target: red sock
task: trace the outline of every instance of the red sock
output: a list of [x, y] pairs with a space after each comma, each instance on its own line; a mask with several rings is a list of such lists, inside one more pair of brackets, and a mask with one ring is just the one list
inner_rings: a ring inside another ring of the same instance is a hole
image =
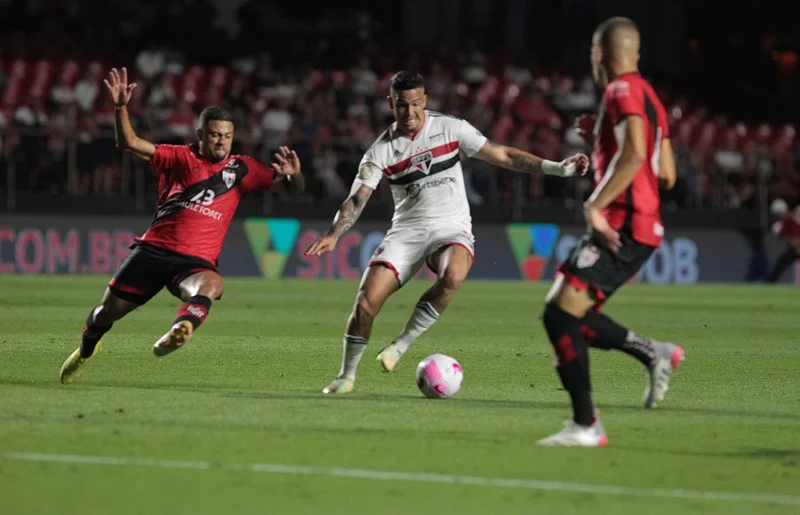
[[175, 319], [173, 325], [178, 322], [185, 320], [189, 321], [195, 330], [204, 321], [210, 310], [212, 302], [210, 298], [202, 295], [196, 295], [191, 298], [179, 308]]

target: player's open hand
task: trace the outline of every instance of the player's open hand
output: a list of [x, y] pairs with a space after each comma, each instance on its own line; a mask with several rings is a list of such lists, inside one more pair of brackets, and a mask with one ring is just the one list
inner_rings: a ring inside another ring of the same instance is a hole
[[582, 115], [575, 120], [573, 127], [576, 132], [588, 145], [593, 146], [593, 129], [597, 119], [597, 114], [592, 113]]
[[113, 101], [116, 106], [123, 106], [128, 104], [131, 98], [133, 90], [137, 87], [137, 83], [128, 84], [128, 76], [127, 69], [123, 66], [119, 72], [116, 68], [112, 68], [107, 79], [104, 79], [103, 81], [111, 96]]
[[578, 175], [582, 176], [586, 174], [589, 169], [590, 160], [585, 154], [579, 153], [562, 161], [562, 166], [571, 173], [564, 175], [567, 176], [571, 176]]
[[316, 240], [313, 244], [309, 246], [305, 252], [307, 256], [313, 255], [315, 256], [322, 255], [331, 251], [336, 247], [338, 240], [335, 236], [329, 235], [325, 235]]
[[294, 175], [301, 172], [301, 165], [300, 160], [295, 151], [291, 150], [285, 146], [281, 146], [275, 156], [275, 160], [272, 164], [272, 167], [279, 173], [283, 175]]
[[611, 227], [608, 221], [600, 209], [587, 204], [585, 211], [587, 222], [590, 230], [593, 235], [599, 237], [612, 252], [617, 252], [621, 246], [621, 241], [619, 233]]

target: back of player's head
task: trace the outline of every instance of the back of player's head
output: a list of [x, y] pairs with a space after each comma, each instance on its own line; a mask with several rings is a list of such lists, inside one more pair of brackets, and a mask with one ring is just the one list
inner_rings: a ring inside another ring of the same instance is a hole
[[198, 123], [199, 127], [203, 128], [207, 127], [208, 123], [214, 121], [227, 121], [233, 123], [234, 120], [232, 114], [226, 109], [216, 106], [208, 106], [201, 112]]
[[634, 21], [628, 18], [622, 17], [612, 17], [602, 22], [595, 31], [595, 37], [603, 49], [608, 52], [618, 55], [632, 53], [638, 53], [640, 41], [640, 36], [638, 27]]
[[391, 80], [391, 89], [392, 94], [402, 91], [406, 91], [424, 87], [424, 82], [422, 77], [417, 73], [405, 70], [403, 70], [394, 74]]

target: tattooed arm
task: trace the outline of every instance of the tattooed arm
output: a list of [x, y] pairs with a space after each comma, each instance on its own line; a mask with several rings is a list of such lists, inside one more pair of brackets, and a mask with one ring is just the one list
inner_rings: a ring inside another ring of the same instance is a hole
[[331, 251], [334, 249], [339, 238], [343, 235], [353, 226], [360, 216], [366, 204], [374, 190], [368, 186], [363, 184], [342, 203], [334, 218], [333, 222], [327, 234], [323, 236], [313, 243], [305, 252], [306, 255], [320, 255]]
[[335, 217], [332, 225], [327, 234], [338, 239], [353, 226], [362, 213], [364, 207], [372, 194], [374, 190], [365, 185], [361, 185], [356, 192], [346, 199], [342, 204]]
[[498, 144], [488, 140], [474, 157], [496, 166], [527, 174], [533, 174], [541, 172], [546, 174], [567, 177], [577, 174], [583, 174], [588, 170], [589, 158], [582, 154], [577, 154], [559, 163], [541, 158], [535, 155], [516, 148]]

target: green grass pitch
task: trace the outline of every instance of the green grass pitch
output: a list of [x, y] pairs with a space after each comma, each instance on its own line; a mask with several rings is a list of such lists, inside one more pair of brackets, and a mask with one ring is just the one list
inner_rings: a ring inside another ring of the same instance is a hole
[[[673, 379], [668, 399], [655, 411], [640, 408], [645, 379], [639, 364], [623, 354], [591, 351], [595, 397], [610, 437], [608, 449], [537, 449], [535, 441], [559, 429], [569, 414], [567, 394], [559, 389], [549, 343], [538, 319], [548, 284], [468, 281], [440, 321], [413, 346], [394, 374], [384, 374], [374, 356], [402, 327], [427, 282], [412, 282], [393, 297], [379, 316], [352, 395], [324, 398], [320, 390], [338, 373], [343, 328], [357, 287], [351, 282], [228, 280], [224, 299], [213, 306], [208, 321], [183, 350], [157, 360], [150, 346], [169, 326], [179, 302], [165, 293], [114, 326], [101, 351], [73, 386], [58, 383], [59, 365], [78, 346], [80, 329], [89, 308], [99, 302], [107, 277], [3, 277], [0, 283], [0, 510], [4, 514], [379, 514], [644, 513], [800, 513], [800, 296], [796, 288], [755, 286], [625, 287], [605, 310], [636, 331], [682, 344], [687, 359]], [[466, 371], [463, 388], [455, 398], [444, 401], [423, 399], [413, 382], [416, 363], [435, 351], [454, 355]]]

